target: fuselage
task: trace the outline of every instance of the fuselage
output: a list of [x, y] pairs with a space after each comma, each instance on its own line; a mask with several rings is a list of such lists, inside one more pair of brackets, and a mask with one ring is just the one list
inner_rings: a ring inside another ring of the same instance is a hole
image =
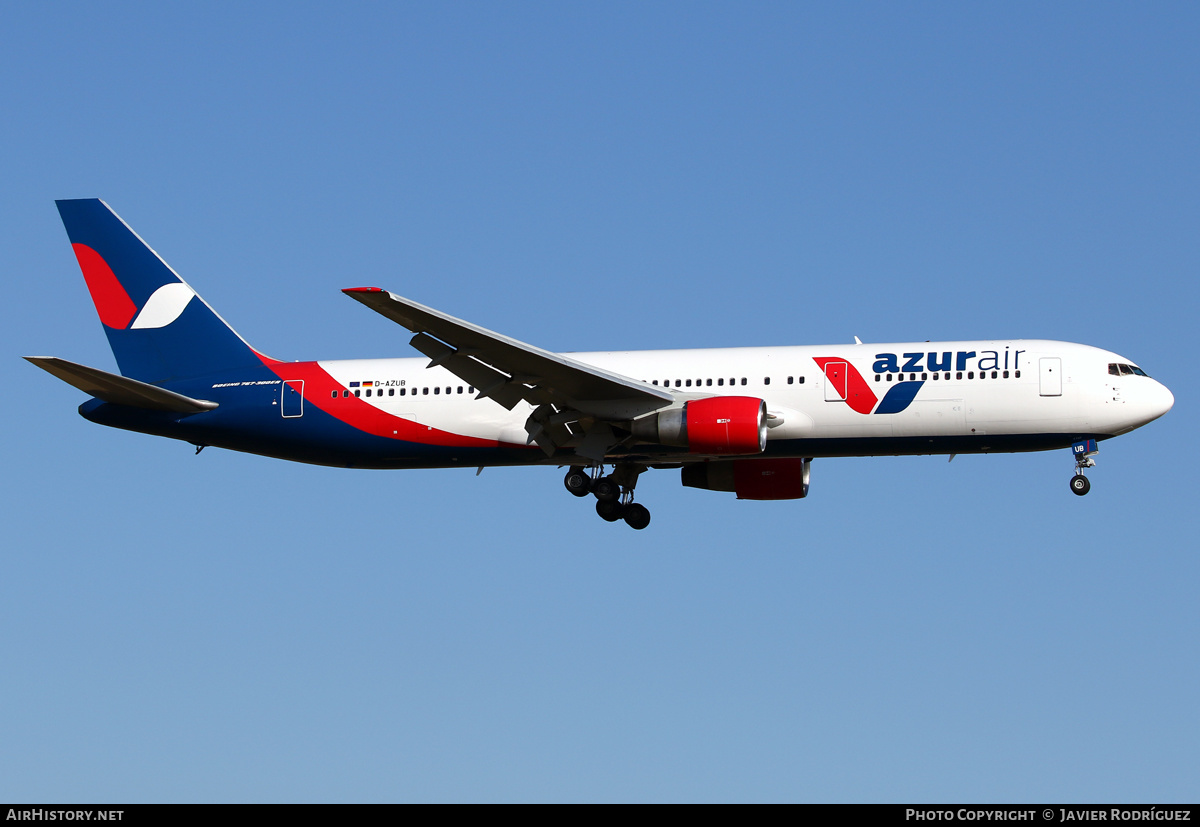
[[[1146, 424], [1171, 409], [1172, 393], [1121, 355], [1089, 346], [1046, 340], [973, 341], [572, 353], [571, 359], [672, 391], [681, 402], [720, 395], [763, 398], [768, 412], [767, 448], [760, 457], [815, 457], [1026, 451], [1063, 448], [1081, 439], [1107, 439]], [[570, 463], [570, 451], [548, 456], [529, 441], [525, 425], [534, 406], [522, 401], [509, 411], [425, 358], [282, 362], [264, 358], [261, 366], [163, 384], [170, 390], [219, 403], [215, 411], [186, 415], [137, 410], [92, 400], [80, 408], [86, 418], [105, 424], [280, 458], [343, 467], [411, 468]], [[618, 445], [605, 459], [668, 465], [705, 459], [682, 448], [640, 443]]]

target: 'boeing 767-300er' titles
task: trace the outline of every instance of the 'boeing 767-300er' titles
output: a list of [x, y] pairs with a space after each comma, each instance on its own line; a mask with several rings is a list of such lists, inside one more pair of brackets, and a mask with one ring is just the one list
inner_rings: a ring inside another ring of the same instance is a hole
[[91, 422], [207, 445], [321, 465], [362, 468], [414, 468], [534, 465], [567, 466], [565, 485], [576, 496], [594, 495], [599, 516], [644, 529], [650, 512], [632, 499], [638, 476], [649, 468], [680, 470], [684, 486], [731, 492], [744, 499], [796, 499], [808, 494], [811, 459], [819, 457], [1015, 452], [1073, 448], [1072, 492], [1086, 495], [1097, 442], [1133, 430], [1163, 415], [1174, 405], [1171, 392], [1127, 358], [1094, 347], [1048, 340], [1008, 340], [578, 353], [560, 354], [537, 348], [370, 286], [343, 292], [413, 333], [409, 341], [421, 358], [288, 362], [266, 357], [248, 344], [102, 201], [86, 198], [56, 203], [121, 373], [117, 375], [53, 357], [26, 358], [93, 397], [79, 408]]

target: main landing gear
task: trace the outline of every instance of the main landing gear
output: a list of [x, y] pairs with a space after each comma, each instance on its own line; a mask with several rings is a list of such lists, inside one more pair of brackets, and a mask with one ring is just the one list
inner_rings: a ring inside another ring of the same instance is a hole
[[1087, 495], [1091, 487], [1090, 482], [1083, 472], [1088, 468], [1094, 467], [1096, 463], [1094, 457], [1098, 452], [1097, 441], [1088, 439], [1077, 442], [1072, 445], [1072, 451], [1075, 458], [1075, 466], [1076, 474], [1070, 479], [1070, 487], [1072, 492], [1079, 496]]
[[581, 467], [570, 467], [564, 479], [564, 485], [574, 496], [583, 497], [590, 493], [596, 498], [596, 510], [598, 515], [607, 522], [615, 522], [623, 519], [632, 529], [641, 530], [648, 526], [651, 518], [649, 510], [644, 506], [633, 501], [634, 491], [638, 477], [645, 467], [628, 464], [618, 464], [611, 475], [604, 475], [602, 466], [597, 469], [589, 469]]

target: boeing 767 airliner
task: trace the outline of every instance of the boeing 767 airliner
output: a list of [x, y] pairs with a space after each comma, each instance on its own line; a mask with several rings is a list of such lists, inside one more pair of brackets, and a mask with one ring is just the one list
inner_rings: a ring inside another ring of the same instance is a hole
[[253, 349], [101, 200], [83, 198], [56, 202], [121, 375], [52, 357], [27, 357], [29, 361], [94, 397], [79, 407], [92, 422], [212, 446], [327, 466], [388, 469], [522, 465], [567, 466], [565, 485], [574, 496], [594, 496], [599, 516], [640, 529], [650, 524], [650, 512], [633, 498], [637, 479], [647, 469], [677, 469], [685, 486], [734, 493], [741, 499], [796, 499], [808, 494], [811, 459], [819, 457], [1016, 452], [1071, 448], [1076, 468], [1070, 490], [1086, 495], [1098, 441], [1126, 433], [1164, 415], [1174, 404], [1170, 391], [1125, 357], [1094, 347], [1048, 340], [1004, 340], [579, 353], [553, 353], [463, 321], [376, 287], [349, 288], [342, 292], [410, 331], [420, 357], [284, 363]]

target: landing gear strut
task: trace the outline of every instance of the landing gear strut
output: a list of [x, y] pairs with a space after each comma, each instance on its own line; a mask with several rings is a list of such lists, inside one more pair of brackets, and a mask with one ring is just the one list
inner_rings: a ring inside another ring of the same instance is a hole
[[623, 519], [631, 527], [637, 530], [645, 529], [650, 523], [650, 512], [646, 507], [633, 501], [638, 476], [647, 468], [631, 463], [622, 463], [615, 466], [611, 475], [604, 475], [602, 465], [594, 477], [584, 467], [571, 467], [564, 479], [564, 486], [575, 496], [581, 497], [591, 493], [596, 499], [596, 512], [606, 522], [615, 522]]
[[1098, 452], [1097, 441], [1088, 439], [1073, 443], [1072, 449], [1075, 460], [1075, 466], [1076, 474], [1070, 479], [1070, 487], [1072, 492], [1079, 496], [1087, 495], [1091, 487], [1090, 482], [1084, 474], [1085, 469], [1096, 466], [1094, 456]]

